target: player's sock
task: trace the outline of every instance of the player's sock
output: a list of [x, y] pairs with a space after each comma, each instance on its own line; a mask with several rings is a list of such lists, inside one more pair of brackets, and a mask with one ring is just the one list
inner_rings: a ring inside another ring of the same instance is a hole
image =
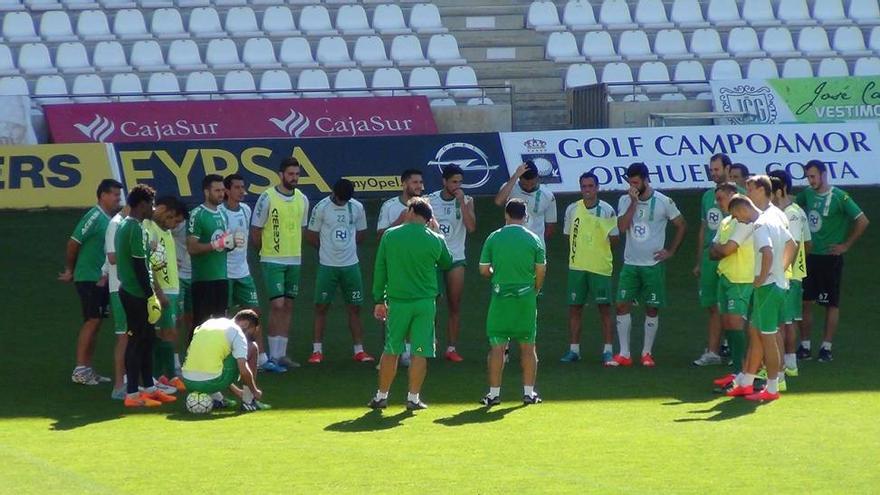
[[612, 353], [613, 351], [613, 349], [612, 344], [604, 344], [603, 349], [603, 353]]
[[418, 403], [420, 400], [420, 394], [418, 393], [408, 393], [407, 396], [407, 401], [415, 403]]
[[446, 351], [447, 353], [451, 353], [456, 351], [456, 347], [452, 345], [448, 346]]
[[210, 395], [213, 400], [219, 401], [223, 401], [225, 399], [224, 398], [221, 392], [216, 392], [212, 394], [210, 394]]
[[268, 339], [269, 355], [271, 359], [276, 360], [281, 357], [279, 354], [278, 345], [280, 337], [276, 336], [269, 336]]
[[649, 354], [652, 352], [653, 345], [659, 328], [659, 317], [657, 316], [651, 317], [646, 315], [644, 325], [645, 335], [642, 355]]
[[745, 377], [744, 373], [741, 371], [737, 373], [736, 372], [734, 379], [734, 385], [741, 386], [743, 382]]
[[778, 380], [781, 381], [785, 381], [785, 375], [784, 371], [780, 370], [777, 375]]
[[353, 352], [355, 355], [361, 352], [364, 352], [364, 348], [362, 344], [355, 344], [353, 347]]
[[753, 386], [756, 375], [748, 373], [743, 373], [742, 378], [739, 383], [742, 386]]
[[830, 351], [832, 350], [832, 343], [828, 341], [823, 341], [821, 345], [821, 349], [822, 349]]
[[283, 357], [287, 356], [288, 344], [288, 338], [286, 337], [278, 337], [279, 339], [278, 343], [279, 351], [279, 357]]
[[263, 366], [269, 359], [266, 353], [265, 352], [261, 352], [258, 357], [258, 366]]
[[632, 320], [631, 319], [631, 314], [625, 314], [616, 316], [617, 330], [619, 339], [620, 353], [623, 357], [630, 358], [630, 333]]
[[[175, 370], [177, 370], [181, 369], [180, 354], [175, 352], [173, 357], [174, 361], [174, 366]], [[266, 354], [261, 354], [264, 355]]]
[[802, 340], [800, 343], [801, 346], [807, 350], [811, 350], [811, 341], [809, 340]]
[[530, 396], [534, 394], [534, 386], [524, 386], [523, 388], [524, 392], [524, 396]]
[[784, 366], [789, 369], [797, 369], [797, 359], [795, 353], [785, 353], [784, 356]]
[[407, 342], [406, 344], [405, 342], [404, 355], [405, 355], [409, 356], [411, 353], [411, 344]]
[[377, 391], [375, 398], [377, 400], [383, 400], [388, 398], [388, 391], [384, 391], [378, 390]]
[[728, 346], [728, 342], [727, 338], [723, 338], [721, 344], [723, 346]]
[[152, 385], [152, 386], [144, 388], [144, 392], [148, 393], [149, 394], [155, 393], [158, 390], [156, 386], [154, 385]]
[[320, 342], [314, 342], [313, 345], [313, 353], [321, 353], [323, 352], [322, 343]]
[[576, 354], [580, 354], [580, 344], [570, 344], [570, 351]]
[[242, 401], [245, 403], [251, 403], [254, 399], [254, 395], [253, 393], [248, 386], [244, 386], [242, 389]]
[[489, 387], [489, 391], [488, 396], [492, 397], [496, 397], [500, 396], [500, 393], [501, 387]]
[[779, 385], [778, 387], [778, 382], [779, 382], [778, 378], [773, 378], [775, 379], [768, 379], [767, 381], [766, 388], [769, 393], [773, 393], [774, 394], [778, 393]]
[[726, 333], [730, 348], [733, 365], [733, 369], [734, 373], [740, 373], [742, 370], [742, 365], [745, 354], [746, 346], [745, 333], [739, 330], [726, 330]]

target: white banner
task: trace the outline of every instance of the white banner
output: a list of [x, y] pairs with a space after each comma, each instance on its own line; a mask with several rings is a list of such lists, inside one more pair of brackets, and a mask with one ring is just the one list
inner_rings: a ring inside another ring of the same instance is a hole
[[714, 153], [727, 153], [733, 162], [745, 164], [753, 174], [778, 169], [787, 169], [797, 185], [806, 185], [802, 165], [812, 159], [821, 159], [828, 165], [831, 183], [842, 185], [880, 184], [880, 130], [877, 123], [866, 123], [759, 126], [709, 126], [599, 129], [501, 133], [501, 141], [510, 174], [526, 159], [532, 159], [538, 167], [544, 184], [554, 192], [579, 192], [578, 178], [582, 173], [591, 171], [596, 174], [604, 190], [626, 190], [624, 176], [627, 166], [634, 162], [643, 162], [648, 166], [654, 186], [661, 190], [707, 188], [712, 185], [708, 172], [708, 160]]
[[18, 145], [37, 144], [37, 140], [31, 123], [30, 100], [29, 96], [0, 96], [0, 145]]

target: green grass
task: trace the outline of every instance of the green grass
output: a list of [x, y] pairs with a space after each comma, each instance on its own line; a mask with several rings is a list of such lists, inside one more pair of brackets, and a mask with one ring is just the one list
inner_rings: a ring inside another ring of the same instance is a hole
[[[696, 305], [696, 282], [690, 273], [695, 239], [697, 194], [673, 194], [691, 223], [691, 232], [668, 268], [669, 307], [663, 311], [655, 355], [658, 369], [602, 369], [597, 362], [600, 343], [595, 312], [588, 309], [582, 346], [586, 361], [569, 366], [557, 362], [567, 345], [565, 293], [566, 246], [561, 235], [550, 242], [550, 274], [539, 318], [539, 388], [547, 402], [537, 407], [521, 408], [518, 365], [506, 369], [502, 406], [487, 412], [475, 403], [484, 393], [486, 283], [478, 278], [475, 262], [481, 242], [502, 218], [487, 198], [478, 200], [478, 232], [471, 236], [461, 352], [467, 360], [457, 366], [437, 359], [431, 362], [423, 396], [432, 408], [414, 415], [403, 414], [405, 376], [399, 376], [391, 395], [392, 406], [381, 415], [363, 407], [375, 389], [375, 369], [350, 362], [350, 343], [340, 310], [331, 316], [323, 366], [300, 369], [283, 376], [259, 376], [272, 411], [247, 415], [224, 413], [201, 418], [186, 413], [181, 404], [133, 414], [109, 399], [109, 386], [83, 387], [69, 383], [79, 314], [74, 290], [55, 281], [67, 237], [80, 212], [54, 211], [0, 214], [0, 272], [3, 280], [0, 382], [7, 394], [0, 405], [0, 491], [7, 493], [206, 493], [214, 491], [272, 493], [389, 493], [405, 491], [440, 493], [591, 492], [871, 492], [880, 481], [877, 366], [876, 278], [869, 256], [880, 248], [880, 230], [875, 226], [847, 257], [843, 311], [833, 364], [804, 363], [781, 401], [762, 406], [716, 397], [707, 385], [722, 369], [695, 369], [688, 364], [703, 350], [705, 315]], [[308, 353], [313, 315], [309, 304], [316, 254], [308, 251], [302, 286], [306, 288], [293, 320], [292, 355], [304, 361]], [[97, 367], [106, 374], [111, 370], [112, 332], [106, 323], [99, 342]], [[873, 219], [880, 208], [876, 189], [856, 189], [853, 194]], [[381, 340], [378, 325], [365, 314], [368, 351], [378, 354]], [[371, 239], [361, 251], [366, 280], [370, 279], [375, 242]], [[641, 315], [635, 316], [634, 347], [641, 345]], [[572, 197], [559, 198], [560, 214]], [[378, 205], [370, 203], [371, 219]]]

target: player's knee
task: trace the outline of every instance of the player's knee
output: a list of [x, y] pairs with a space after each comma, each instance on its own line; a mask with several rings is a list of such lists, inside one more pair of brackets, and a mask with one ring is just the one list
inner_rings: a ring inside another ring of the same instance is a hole
[[655, 307], [647, 307], [646, 310], [646, 315], [650, 317], [654, 317], [658, 316], [659, 312], [659, 309]]

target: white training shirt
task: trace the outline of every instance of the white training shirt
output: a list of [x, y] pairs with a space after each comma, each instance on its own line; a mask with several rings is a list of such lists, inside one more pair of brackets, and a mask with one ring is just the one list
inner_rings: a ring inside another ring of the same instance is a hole
[[[441, 198], [441, 191], [437, 191], [427, 196], [432, 207], [434, 216], [438, 223], [440, 228], [440, 232], [444, 237], [454, 262], [465, 260], [465, 247], [467, 232], [463, 219], [463, 214], [462, 210], [466, 205], [458, 205], [458, 200], [454, 198], [448, 201]], [[469, 196], [465, 196], [465, 202], [473, 201]]]
[[240, 232], [244, 235], [245, 243], [242, 247], [238, 247], [227, 253], [227, 277], [230, 279], [241, 279], [250, 276], [250, 274], [247, 257], [249, 241], [249, 231], [252, 213], [250, 206], [244, 203], [239, 203], [238, 210], [230, 210], [225, 203], [220, 205], [220, 209], [224, 212], [227, 218], [227, 222], [228, 230], [231, 235]]
[[176, 228], [171, 231], [175, 243], [177, 264], [178, 268], [178, 278], [189, 281], [192, 277], [191, 260], [190, 255], [187, 250], [187, 222], [181, 222]]
[[[638, 206], [626, 235], [624, 258], [625, 264], [637, 266], [652, 266], [658, 263], [654, 258], [654, 253], [665, 248], [666, 234], [666, 228], [669, 221], [677, 218], [682, 215], [673, 200], [658, 191], [654, 190], [649, 198], [644, 201], [638, 200]], [[618, 211], [621, 216], [626, 213], [631, 203], [629, 195], [624, 193], [619, 200]]]
[[789, 289], [789, 281], [785, 275], [784, 258], [785, 243], [793, 238], [789, 231], [787, 217], [780, 209], [771, 204], [759, 217], [755, 222], [755, 227], [753, 235], [755, 252], [755, 275], [760, 276], [763, 254], [760, 250], [765, 247], [770, 247], [773, 255], [773, 260], [768, 278], [763, 285], [775, 284], [783, 290]]
[[795, 203], [791, 203], [784, 211], [789, 223], [789, 230], [795, 242], [799, 243], [804, 242], [810, 242], [812, 237], [807, 216], [803, 209]]
[[385, 201], [381, 206], [378, 217], [377, 226], [377, 230], [387, 230], [400, 216], [407, 209], [407, 205], [402, 202], [399, 195]]
[[357, 232], [367, 230], [367, 223], [364, 207], [359, 201], [352, 199], [341, 205], [335, 204], [330, 197], [326, 197], [317, 203], [312, 212], [308, 227], [309, 230], [320, 234], [319, 263], [324, 266], [339, 267], [351, 266], [358, 263], [358, 259], [356, 239]]
[[[263, 192], [260, 196], [254, 208], [251, 223], [252, 227], [263, 228], [268, 219], [269, 209], [269, 197], [268, 192]], [[293, 257], [286, 257], [278, 258], [274, 257], [269, 260], [264, 259], [261, 255], [261, 261], [269, 261], [273, 263], [285, 265], [301, 265], [301, 257], [297, 256]], [[308, 226], [309, 201], [307, 197], [303, 194], [304, 206], [304, 211], [301, 223], [302, 228]], [[288, 195], [280, 194], [279, 196], [285, 201], [290, 202], [295, 198], [295, 194]]]
[[517, 180], [512, 189], [508, 199], [521, 199], [526, 203], [527, 209], [527, 214], [525, 226], [539, 237], [543, 244], [545, 241], [545, 224], [549, 223], [553, 224], [557, 223], [557, 213], [556, 200], [554, 195], [548, 188], [543, 185], [539, 185], [535, 191], [531, 192], [524, 191]]
[[[599, 200], [594, 208], [588, 208], [588, 210], [591, 214], [599, 216], [601, 218], [610, 218], [616, 216], [616, 214], [612, 206], [606, 202]], [[571, 231], [571, 227], [575, 214], [578, 203], [584, 201], [581, 199], [570, 204], [566, 209], [564, 219], [564, 224], [563, 231], [564, 235], [570, 235]], [[608, 234], [610, 236], [618, 236], [619, 232], [618, 227], [615, 226]]]
[[[197, 328], [203, 328], [222, 329], [231, 349], [231, 354], [234, 359], [247, 359], [248, 353], [248, 344], [247, 339], [243, 331], [232, 319], [226, 318], [213, 318], [205, 321]], [[200, 372], [188, 371], [184, 368], [181, 373], [185, 379], [196, 381], [204, 381], [213, 379], [218, 377], [222, 372], [217, 374]]]
[[[105, 255], [115, 254], [115, 239], [116, 233], [124, 217], [121, 213], [117, 213], [110, 220], [105, 233]], [[108, 288], [110, 293], [118, 293], [120, 285], [117, 270], [117, 264], [109, 262], [109, 255], [106, 262], [108, 266]]]

